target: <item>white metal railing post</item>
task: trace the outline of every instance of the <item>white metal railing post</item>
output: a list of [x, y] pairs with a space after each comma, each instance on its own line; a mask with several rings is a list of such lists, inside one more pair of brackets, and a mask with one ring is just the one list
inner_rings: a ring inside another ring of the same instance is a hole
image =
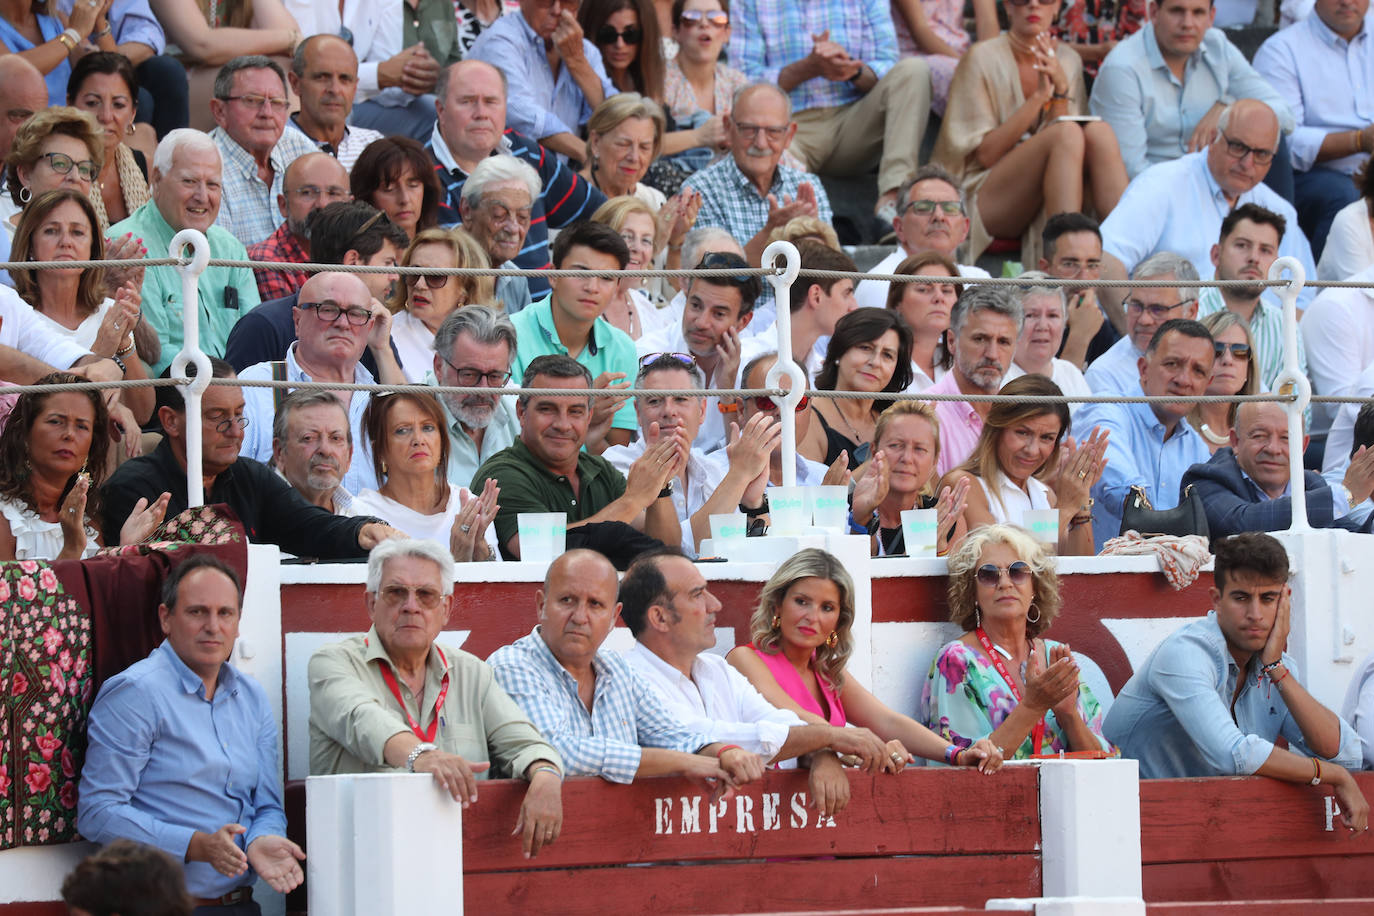
[[1311, 530], [1307, 513], [1302, 443], [1304, 439], [1304, 413], [1311, 399], [1311, 385], [1307, 378], [1299, 369], [1297, 345], [1297, 298], [1305, 283], [1305, 269], [1299, 260], [1290, 256], [1277, 259], [1271, 265], [1268, 276], [1270, 280], [1280, 280], [1285, 269], [1291, 274], [1287, 285], [1278, 289], [1283, 308], [1283, 368], [1274, 381], [1273, 388], [1276, 393], [1288, 391], [1296, 395], [1296, 400], [1283, 404], [1287, 413], [1290, 450], [1291, 531]]
[[790, 289], [800, 270], [800, 254], [795, 245], [787, 241], [779, 240], [769, 244], [763, 253], [762, 266], [775, 270], [780, 259], [784, 262], [783, 274], [766, 277], [774, 289], [776, 314], [775, 325], [778, 348], [778, 360], [767, 374], [765, 384], [768, 388], [779, 388], [782, 376], [786, 375], [791, 381], [791, 388], [782, 398], [780, 408], [783, 486], [796, 486], [796, 463], [795, 408], [808, 386], [806, 374], [794, 359], [790, 331]]
[[211, 374], [209, 358], [199, 347], [199, 313], [198, 280], [210, 260], [210, 246], [205, 235], [196, 229], [183, 229], [174, 236], [169, 245], [169, 257], [180, 258], [185, 245], [193, 249], [190, 263], [176, 267], [182, 278], [183, 329], [183, 346], [171, 363], [170, 377], [184, 380], [188, 378], [186, 366], [193, 363], [197, 373], [188, 386], [179, 388], [185, 403], [186, 424], [187, 492], [188, 507], [198, 507], [204, 503], [202, 464], [201, 395], [209, 385]]

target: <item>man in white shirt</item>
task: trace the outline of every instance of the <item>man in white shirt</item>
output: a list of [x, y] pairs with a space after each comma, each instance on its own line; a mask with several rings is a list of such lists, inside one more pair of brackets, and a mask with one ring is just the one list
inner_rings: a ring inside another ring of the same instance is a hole
[[[1131, 289], [1125, 305], [1126, 334], [1089, 366], [1084, 376], [1093, 393], [1132, 395], [1138, 390], [1140, 375], [1139, 365], [1155, 333], [1166, 321], [1176, 318], [1196, 319], [1198, 308], [1196, 288], [1141, 287]], [[1198, 274], [1191, 262], [1171, 252], [1161, 251], [1141, 262], [1132, 275], [1132, 280], [1162, 280], [1197, 281]]]
[[618, 593], [622, 617], [637, 642], [623, 657], [654, 689], [666, 709], [686, 728], [715, 740], [735, 745], [786, 767], [805, 754], [810, 771], [810, 796], [825, 815], [842, 809], [849, 793], [847, 779], [834, 751], [861, 757], [866, 772], [878, 772], [887, 758], [886, 744], [867, 729], [807, 724], [794, 713], [771, 705], [723, 656], [710, 652], [716, 645], [715, 620], [722, 607], [695, 564], [668, 549], [639, 556], [624, 574]]
[[289, 80], [291, 88], [301, 102], [301, 110], [290, 117], [290, 125], [304, 134], [322, 151], [336, 158], [349, 173], [362, 151], [371, 143], [383, 137], [381, 132], [364, 127], [350, 127], [347, 121], [352, 111], [358, 86], [359, 68], [358, 58], [347, 42], [335, 35], [313, 35], [301, 41], [294, 52]]
[[[962, 192], [955, 180], [942, 166], [932, 163], [921, 168], [899, 188], [897, 199], [897, 215], [892, 222], [898, 248], [867, 272], [890, 275], [903, 260], [922, 251], [935, 250], [955, 261], [961, 277], [988, 278], [986, 270], [957, 262], [956, 252], [968, 237], [969, 221]], [[865, 280], [858, 285], [855, 295], [859, 307], [886, 308], [889, 281]]]
[[[1308, 373], [1315, 395], [1345, 396], [1356, 393], [1353, 387], [1365, 369], [1374, 363], [1374, 294], [1374, 288], [1332, 288], [1321, 291], [1303, 315], [1301, 324], [1307, 357]], [[1313, 404], [1313, 436], [1325, 435], [1339, 405]], [[1349, 279], [1374, 287], [1374, 265]]]

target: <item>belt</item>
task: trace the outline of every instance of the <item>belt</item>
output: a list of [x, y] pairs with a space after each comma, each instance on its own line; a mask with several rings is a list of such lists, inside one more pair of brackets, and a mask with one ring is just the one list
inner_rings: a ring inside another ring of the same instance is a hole
[[252, 886], [242, 886], [218, 898], [194, 898], [193, 902], [195, 907], [222, 906], [229, 906], [252, 901]]

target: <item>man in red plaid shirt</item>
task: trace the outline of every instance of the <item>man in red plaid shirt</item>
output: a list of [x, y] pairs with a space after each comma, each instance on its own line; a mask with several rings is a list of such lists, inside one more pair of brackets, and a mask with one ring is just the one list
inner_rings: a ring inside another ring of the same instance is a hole
[[[337, 201], [351, 200], [349, 176], [343, 166], [333, 157], [324, 153], [310, 153], [297, 158], [286, 170], [277, 203], [285, 221], [266, 239], [248, 248], [248, 255], [253, 261], [306, 263], [310, 262], [307, 220], [310, 213]], [[300, 271], [257, 269], [254, 274], [262, 301], [285, 297], [297, 292], [307, 279], [307, 274]]]

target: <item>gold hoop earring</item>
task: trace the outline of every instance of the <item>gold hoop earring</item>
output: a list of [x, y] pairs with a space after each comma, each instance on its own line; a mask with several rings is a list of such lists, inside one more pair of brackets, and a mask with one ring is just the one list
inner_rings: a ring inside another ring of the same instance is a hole
[[771, 629], [776, 630], [780, 629], [781, 618], [779, 614], [775, 614], [772, 619], [771, 624]]
[[839, 639], [836, 631], [832, 631], [827, 638], [825, 644], [832, 649], [838, 644]]

